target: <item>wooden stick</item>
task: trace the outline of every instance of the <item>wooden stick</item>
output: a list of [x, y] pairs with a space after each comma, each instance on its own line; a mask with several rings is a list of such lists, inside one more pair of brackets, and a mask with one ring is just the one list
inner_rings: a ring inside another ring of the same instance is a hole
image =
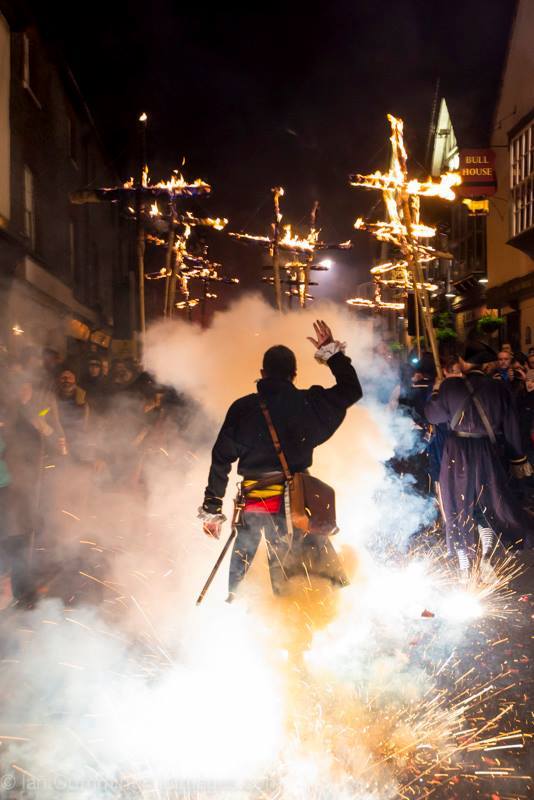
[[282, 293], [280, 273], [280, 265], [278, 244], [280, 239], [280, 224], [282, 217], [280, 212], [279, 199], [283, 191], [279, 186], [272, 189], [273, 195], [274, 212], [273, 231], [272, 258], [273, 271], [274, 275], [275, 299], [277, 309], [282, 312]]
[[168, 317], [172, 316], [169, 309], [169, 304], [171, 277], [175, 270], [175, 252], [174, 248], [176, 235], [176, 229], [174, 221], [175, 211], [174, 207], [171, 203], [171, 219], [169, 227], [165, 266], [166, 272], [165, 286], [164, 307], [163, 316]]
[[420, 316], [421, 310], [420, 305], [420, 301], [418, 288], [416, 283], [414, 283], [414, 309], [415, 313], [416, 335], [416, 341], [418, 360], [422, 359], [421, 358], [420, 328]]
[[426, 336], [427, 340], [430, 345], [435, 365], [438, 378], [443, 378], [438, 346], [432, 321], [432, 316], [430, 310], [430, 302], [428, 293], [425, 287], [424, 275], [417, 254], [417, 243], [414, 239], [412, 229], [412, 219], [408, 195], [403, 195], [402, 205], [407, 232], [407, 236], [405, 240], [405, 255], [411, 268], [414, 285], [414, 291], [419, 291], [418, 283], [420, 284], [422, 296], [422, 316], [426, 331]]
[[144, 267], [145, 245], [144, 208], [144, 202], [140, 193], [137, 194], [137, 221], [137, 241], [136, 248], [137, 260], [138, 282], [139, 320], [139, 329], [142, 335], [145, 333], [145, 293], [144, 289], [145, 273]]
[[222, 563], [229, 548], [237, 534], [235, 527], [233, 527], [229, 537], [226, 542], [201, 591], [196, 601], [196, 605], [199, 606], [202, 602]]
[[217, 572], [218, 571], [231, 544], [237, 535], [237, 529], [244, 506], [244, 498], [240, 489], [234, 501], [234, 509], [232, 519], [230, 536], [227, 540], [196, 601], [197, 606], [201, 604]]

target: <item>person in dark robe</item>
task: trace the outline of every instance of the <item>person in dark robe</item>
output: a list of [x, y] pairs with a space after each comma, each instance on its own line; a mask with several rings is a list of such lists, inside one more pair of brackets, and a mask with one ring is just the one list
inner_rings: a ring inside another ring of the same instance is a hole
[[86, 396], [91, 412], [98, 416], [102, 415], [106, 412], [109, 405], [110, 395], [110, 387], [108, 379], [103, 373], [102, 362], [101, 358], [96, 354], [90, 354], [87, 363], [85, 372], [80, 381], [80, 387], [86, 392]]
[[[436, 492], [441, 505], [441, 499], [439, 485], [439, 478], [444, 447], [446, 439], [449, 433], [449, 427], [447, 423], [439, 423], [433, 425], [428, 445], [428, 450], [429, 462], [428, 469], [430, 477], [436, 487]], [[462, 378], [462, 373], [459, 358], [457, 354], [452, 354], [442, 359], [442, 365], [443, 373], [445, 378]], [[427, 401], [431, 398], [428, 396]]]
[[533, 526], [511, 495], [508, 478], [500, 456], [499, 442], [514, 477], [526, 477], [532, 474], [532, 469], [523, 451], [519, 426], [513, 398], [503, 382], [494, 380], [484, 374], [482, 367], [485, 363], [495, 360], [495, 353], [484, 344], [473, 342], [467, 345], [465, 356], [460, 362], [464, 379], [447, 378], [440, 385], [438, 381], [425, 410], [426, 417], [432, 424], [449, 423], [450, 432], [445, 442], [440, 472], [440, 483], [449, 552], [457, 554], [463, 580], [468, 578], [471, 563], [475, 556], [475, 532], [477, 525], [482, 547], [481, 571], [491, 575], [490, 557], [494, 546], [495, 530], [510, 541], [521, 541]]
[[223, 521], [222, 504], [232, 463], [238, 461], [237, 469], [243, 480], [244, 489], [261, 480], [261, 489], [250, 491], [231, 558], [228, 602], [232, 601], [256, 553], [263, 533], [266, 539], [272, 588], [275, 594], [288, 593], [290, 579], [298, 575], [317, 575], [328, 579], [335, 585], [343, 585], [348, 582], [338, 557], [328, 537], [311, 534], [304, 535], [295, 528], [292, 533], [286, 516], [285, 483], [280, 464], [260, 403], [262, 399], [269, 411], [292, 474], [306, 471], [312, 464], [314, 448], [328, 440], [343, 422], [347, 409], [362, 397], [360, 383], [350, 360], [344, 353], [344, 345], [334, 340], [331, 331], [323, 321], [314, 324], [317, 339], [309, 338], [316, 349], [315, 357], [321, 363], [326, 363], [337, 381], [330, 389], [315, 385], [305, 390], [297, 389], [294, 383], [297, 369], [294, 353], [285, 346], [278, 345], [266, 351], [256, 393], [240, 398], [231, 405], [212, 451], [212, 461], [203, 504], [199, 510], [204, 532], [218, 539]]

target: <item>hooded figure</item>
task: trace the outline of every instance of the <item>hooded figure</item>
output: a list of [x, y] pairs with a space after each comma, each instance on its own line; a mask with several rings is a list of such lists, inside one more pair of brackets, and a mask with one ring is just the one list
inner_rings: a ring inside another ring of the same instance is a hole
[[493, 546], [495, 530], [510, 541], [517, 542], [523, 539], [533, 526], [510, 494], [508, 477], [501, 461], [501, 449], [515, 477], [526, 477], [533, 472], [523, 452], [519, 426], [513, 398], [502, 382], [493, 380], [485, 374], [482, 368], [484, 364], [495, 361], [496, 355], [492, 349], [481, 343], [474, 342], [467, 345], [465, 356], [460, 362], [464, 379], [448, 378], [435, 388], [425, 410], [426, 417], [432, 424], [449, 423], [450, 433], [445, 442], [439, 480], [441, 489], [449, 552], [457, 552], [461, 571], [466, 578], [475, 553], [475, 532], [477, 524], [482, 546], [483, 559], [489, 560]]

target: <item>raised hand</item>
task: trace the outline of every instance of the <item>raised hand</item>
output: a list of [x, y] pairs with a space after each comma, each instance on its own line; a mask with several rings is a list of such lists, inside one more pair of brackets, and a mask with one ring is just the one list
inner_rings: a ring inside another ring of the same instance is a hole
[[314, 324], [314, 330], [317, 338], [307, 337], [309, 341], [313, 344], [316, 349], [319, 349], [325, 345], [329, 344], [334, 341], [332, 332], [326, 323], [322, 320], [317, 320]]

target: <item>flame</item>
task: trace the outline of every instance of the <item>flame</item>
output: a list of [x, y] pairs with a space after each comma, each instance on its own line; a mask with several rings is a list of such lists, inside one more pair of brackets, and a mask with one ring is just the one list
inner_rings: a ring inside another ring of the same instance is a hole
[[175, 192], [192, 187], [202, 188], [209, 192], [211, 191], [211, 186], [200, 178], [195, 179], [193, 182], [187, 182], [181, 173], [175, 171], [175, 172], [168, 181], [161, 181], [155, 184], [155, 188], [159, 188], [166, 189], [170, 192]]
[[[400, 260], [393, 262], [385, 262], [381, 264], [377, 264], [370, 269], [370, 273], [374, 275], [377, 274], [383, 274], [393, 270], [402, 269], [408, 269], [409, 267], [408, 261], [404, 260]], [[422, 261], [429, 261], [434, 259], [431, 255], [427, 255], [419, 259]]]
[[267, 236], [256, 235], [245, 233], [241, 233], [229, 232], [228, 235], [239, 240], [251, 241], [256, 242], [267, 245], [272, 245], [272, 240]]
[[[389, 222], [381, 221], [374, 223], [365, 222], [362, 218], [358, 218], [354, 224], [355, 229], [362, 230], [369, 230], [379, 241], [389, 241], [397, 245], [399, 237], [408, 237], [408, 231], [405, 225], [397, 221]], [[411, 235], [417, 238], [430, 238], [434, 237], [436, 233], [436, 229], [420, 223], [413, 223], [411, 226]]]
[[160, 246], [167, 245], [166, 241], [160, 237], [156, 236], [152, 234], [146, 234], [146, 240], [151, 243]]
[[[406, 288], [410, 289], [413, 288], [413, 283], [410, 276], [408, 274], [405, 278], [397, 279], [380, 279], [380, 285], [398, 288]], [[417, 283], [417, 288], [421, 290], [424, 289], [430, 292], [436, 291], [439, 287], [437, 285], [427, 282], [421, 283]]]
[[185, 215], [185, 219], [187, 223], [193, 226], [202, 226], [211, 227], [217, 230], [223, 230], [228, 223], [228, 219], [224, 218], [209, 218], [211, 217], [201, 218], [194, 217], [191, 212], [187, 211]]
[[[407, 155], [403, 137], [403, 121], [388, 114], [391, 131], [390, 139], [392, 152], [390, 169], [385, 173], [377, 171], [369, 175], [352, 174], [350, 181], [352, 186], [378, 189], [382, 191], [387, 219], [376, 222], [367, 222], [361, 217], [357, 218], [354, 224], [355, 229], [368, 231], [379, 241], [390, 243], [401, 249], [404, 260], [378, 265], [370, 269], [376, 284], [376, 296], [374, 301], [369, 301], [364, 298], [354, 298], [348, 303], [367, 307], [396, 309], [399, 304], [385, 304], [380, 298], [380, 286], [387, 286], [406, 290], [417, 288], [425, 295], [427, 291], [435, 291], [438, 287], [426, 280], [421, 280], [421, 272], [416, 283], [415, 273], [427, 262], [438, 255], [435, 249], [418, 241], [436, 236], [436, 229], [420, 222], [420, 197], [437, 197], [448, 200], [456, 199], [452, 188], [462, 183], [459, 173], [449, 172], [440, 176], [438, 182], [429, 178], [425, 181], [408, 178]], [[427, 311], [428, 301], [424, 298], [423, 310]], [[394, 272], [389, 278], [381, 277], [388, 272]]]
[[400, 311], [404, 310], [405, 306], [404, 303], [379, 301], [356, 297], [347, 300], [346, 302], [350, 305], [374, 309], [379, 309]]
[[157, 272], [145, 274], [145, 280], [158, 280], [169, 277], [171, 273], [164, 267]]
[[402, 178], [392, 172], [384, 173], [377, 171], [369, 175], [352, 175], [350, 181], [350, 186], [357, 187], [378, 189], [385, 191], [403, 190], [410, 195], [414, 195], [430, 197], [437, 197], [448, 200], [453, 200], [457, 197], [451, 188], [459, 185], [462, 180], [460, 174], [451, 172], [441, 175], [438, 182], [434, 181], [430, 178], [422, 182], [416, 179], [412, 179], [406, 182]]
[[228, 218], [222, 218], [216, 217], [218, 218], [204, 218], [200, 220], [200, 224], [208, 226], [213, 228], [216, 230], [223, 230], [227, 226], [228, 222]]
[[153, 202], [150, 207], [149, 214], [152, 217], [156, 217], [161, 215], [157, 202]]
[[301, 251], [313, 252], [315, 248], [318, 239], [319, 231], [312, 228], [307, 238], [303, 239], [297, 235], [292, 234], [292, 228], [289, 224], [283, 226], [284, 236], [279, 240], [279, 245], [286, 248]]
[[[414, 283], [412, 274], [408, 267], [408, 262], [404, 260], [400, 260], [396, 262], [386, 262], [372, 267], [370, 271], [374, 278], [375, 282], [381, 286], [385, 286], [403, 289], [414, 289]], [[438, 286], [429, 282], [417, 283], [417, 288], [421, 290], [425, 289], [432, 292], [437, 290]], [[430, 260], [427, 255], [424, 260]], [[387, 278], [383, 277], [385, 275], [391, 275]]]
[[193, 298], [175, 303], [175, 307], [180, 310], [188, 309], [196, 307], [201, 301], [197, 298]]

